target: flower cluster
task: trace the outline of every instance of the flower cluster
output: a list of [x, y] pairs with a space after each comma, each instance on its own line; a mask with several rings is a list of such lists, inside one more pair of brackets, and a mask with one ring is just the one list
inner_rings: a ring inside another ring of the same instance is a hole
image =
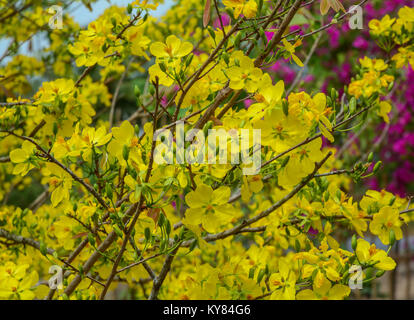
[[[393, 110], [401, 107], [392, 101], [398, 81], [404, 81], [403, 71], [413, 63], [414, 9], [403, 5], [394, 19], [389, 16], [369, 22], [371, 35], [386, 53], [356, 60], [358, 67], [342, 89], [323, 90], [323, 77], [310, 88], [297, 88], [313, 57], [304, 57], [303, 50], [312, 41], [315, 50], [320, 38], [313, 39], [298, 29], [288, 29], [292, 21], [306, 22], [312, 34], [322, 32], [332, 25], [321, 26], [315, 22], [322, 15], [346, 9], [340, 0], [324, 0], [316, 12], [309, 3], [297, 0], [290, 7], [276, 7], [272, 1], [229, 0], [210, 2], [180, 0], [159, 20], [149, 16], [161, 1], [133, 1], [125, 8], [113, 6], [83, 29], [66, 16], [67, 29], [49, 33], [50, 45], [38, 59], [16, 55], [0, 69], [0, 75], [11, 79], [0, 91], [0, 156], [0, 299], [56, 298], [61, 299], [102, 299], [121, 282], [127, 284], [129, 298], [200, 299], [346, 299], [352, 294], [348, 285], [351, 268], [360, 267], [366, 284], [397, 266], [389, 254], [393, 245], [403, 237], [403, 226], [412, 221], [413, 205], [407, 200], [384, 190], [368, 190], [359, 194], [352, 191], [353, 186], [379, 174], [381, 163], [372, 152], [350, 162], [347, 147], [352, 141], [347, 133], [362, 124], [391, 125]], [[50, 265], [59, 265], [65, 272], [63, 282], [54, 291], [45, 286]], [[296, 80], [281, 78], [276, 71], [281, 65], [290, 67]], [[247, 160], [256, 156], [261, 161], [253, 174], [246, 174]], [[7, 8], [8, 24], [16, 20], [13, 16], [28, 8]], [[30, 14], [40, 24], [40, 6], [31, 3]], [[254, 131], [260, 131], [260, 145], [248, 134]], [[379, 240], [388, 250], [377, 247], [369, 235]], [[343, 236], [352, 239], [351, 249], [345, 246]], [[37, 75], [42, 75], [41, 84], [33, 80]], [[10, 36], [10, 26], [0, 34]], [[307, 5], [311, 19], [302, 12]], [[345, 151], [336, 150], [344, 143]]]

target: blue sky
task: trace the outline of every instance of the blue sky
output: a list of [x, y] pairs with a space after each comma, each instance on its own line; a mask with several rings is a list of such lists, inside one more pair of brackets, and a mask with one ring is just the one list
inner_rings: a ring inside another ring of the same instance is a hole
[[[71, 11], [71, 15], [81, 26], [85, 26], [92, 21], [96, 19], [99, 15], [103, 13], [105, 9], [112, 5], [126, 6], [133, 1], [131, 0], [98, 0], [97, 2], [92, 4], [93, 12], [90, 12], [86, 7], [79, 3], [75, 3], [70, 9]], [[152, 16], [158, 17], [165, 13], [171, 5], [171, 0], [165, 0], [164, 4], [159, 5], [156, 11], [151, 12]]]
[[[87, 27], [89, 23], [97, 18], [104, 12], [106, 8], [110, 7], [111, 5], [126, 6], [134, 0], [99, 0], [92, 4], [93, 12], [89, 11], [82, 3], [78, 2], [75, 3], [68, 8], [67, 11], [74, 19], [78, 23], [83, 27]], [[42, 36], [35, 36], [32, 41], [32, 45], [33, 51], [29, 52], [27, 43], [20, 48], [19, 53], [27, 55], [31, 55], [43, 47], [47, 45], [47, 43]], [[155, 17], [159, 17], [163, 15], [168, 9], [172, 5], [172, 0], [165, 0], [164, 3], [159, 5], [156, 11], [151, 11], [151, 15]], [[6, 39], [0, 39], [0, 55], [5, 51], [8, 44], [9, 44], [10, 40]], [[4, 64], [8, 62], [10, 58], [8, 57], [1, 62]]]

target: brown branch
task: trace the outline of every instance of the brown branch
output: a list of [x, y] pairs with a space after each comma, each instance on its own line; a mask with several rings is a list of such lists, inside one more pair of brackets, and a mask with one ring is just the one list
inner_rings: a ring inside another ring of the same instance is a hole
[[319, 43], [322, 36], [322, 33], [320, 33], [314, 42], [307, 56], [303, 66], [295, 78], [293, 82], [287, 91], [286, 96], [290, 96], [289, 95], [299, 83], [302, 78], [305, 68], [308, 64], [316, 49]]
[[114, 118], [115, 107], [117, 102], [118, 97], [121, 86], [127, 74], [131, 63], [132, 63], [133, 59], [131, 59], [129, 63], [127, 65], [119, 80], [113, 96], [110, 110], [109, 119], [109, 128], [112, 128], [114, 120], [113, 118]]
[[[232, 28], [220, 42], [210, 55], [208, 58], [196, 72], [191, 76], [191, 80], [186, 87], [181, 95], [174, 114], [173, 121], [177, 121], [178, 113], [186, 95], [191, 88], [199, 79], [199, 77], [207, 66], [212, 62], [219, 51], [224, 45], [232, 34], [237, 31], [238, 26], [245, 20], [243, 18], [238, 20]], [[170, 100], [173, 101], [173, 99]], [[167, 107], [168, 108], [169, 104]]]
[[172, 252], [167, 255], [160, 273], [153, 281], [153, 286], [149, 297], [148, 300], [157, 300], [158, 294], [161, 287], [169, 271], [170, 271], [171, 265], [180, 246], [178, 244], [177, 246]]
[[[13, 234], [2, 228], [0, 228], [0, 237], [4, 238], [18, 244], [28, 245], [40, 251], [41, 250], [40, 248], [41, 246], [39, 242], [30, 238], [28, 238], [18, 235]], [[50, 248], [46, 248], [46, 252], [51, 255], [52, 255], [55, 250]]]
[[[351, 15], [351, 12], [348, 11], [339, 17], [336, 22], [332, 22], [321, 27], [309, 33], [305, 34], [301, 36], [302, 39], [310, 36], [325, 30], [329, 28], [334, 25], [335, 25], [349, 15]], [[300, 29], [298, 29], [284, 36], [283, 38], [286, 38], [290, 36], [299, 32], [300, 32]], [[356, 5], [358, 6], [362, 6], [369, 0], [364, 0], [358, 4]]]
[[120, 273], [131, 268], [141, 264], [144, 264], [145, 262], [155, 258], [163, 254], [164, 253], [160, 252], [158, 253], [153, 255], [146, 258], [140, 260], [125, 267], [116, 271], [118, 272], [116, 273]]
[[[330, 151], [319, 163], [315, 163], [315, 167], [312, 173], [308, 175], [305, 179], [291, 190], [287, 195], [267, 209], [263, 211], [255, 216], [249, 219], [245, 220], [238, 225], [232, 228], [222, 232], [205, 236], [203, 239], [208, 242], [214, 241], [226, 238], [239, 232], [244, 228], [266, 217], [284, 204], [300, 191], [304, 187], [313, 179], [317, 172], [328, 159], [332, 154]], [[189, 247], [194, 240], [187, 240], [189, 241], [183, 242], [182, 247]]]
[[[126, 249], [127, 244], [137, 221], [140, 214], [142, 210], [141, 208], [144, 202], [144, 196], [141, 192], [139, 203], [135, 212], [134, 213], [132, 221], [129, 225], [124, 237], [121, 248], [119, 252], [113, 265], [111, 273], [106, 281], [105, 286], [100, 296], [100, 300], [104, 299], [108, 289], [114, 278], [117, 273], [117, 269], [119, 264]], [[156, 145], [156, 139], [153, 139], [151, 149], [149, 162], [144, 182], [147, 184], [150, 178], [153, 166], [154, 158], [154, 153]], [[153, 129], [153, 133], [154, 135], [156, 130], [157, 116], [158, 108], [160, 104], [159, 88], [159, 84], [158, 77], [156, 77], [155, 87], [156, 95], [156, 105], [153, 117], [154, 122]]]
[[304, 0], [296, 0], [292, 7], [290, 9], [286, 16], [282, 22], [277, 32], [276, 32], [264, 51], [255, 61], [255, 66], [257, 67], [261, 65], [266, 58], [274, 48], [278, 45], [282, 38], [283, 34], [288, 27], [293, 18]]
[[37, 149], [43, 153], [43, 157], [44, 155], [49, 161], [54, 163], [60, 167], [70, 175], [74, 180], [78, 182], [88, 190], [98, 201], [104, 208], [108, 209], [108, 206], [102, 198], [96, 191], [95, 189], [80, 178], [71, 170], [64, 165], [48, 152], [42, 148], [39, 144], [29, 137], [21, 136], [16, 134], [12, 131], [8, 131], [8, 132], [16, 137], [30, 142], [35, 145]]

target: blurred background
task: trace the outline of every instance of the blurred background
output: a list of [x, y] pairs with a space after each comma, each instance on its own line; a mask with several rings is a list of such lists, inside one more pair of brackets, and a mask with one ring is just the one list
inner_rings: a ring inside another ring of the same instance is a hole
[[[414, 194], [414, 70], [408, 68], [403, 71], [403, 81], [396, 83], [391, 96], [393, 110], [388, 124], [377, 122], [370, 120], [357, 127], [344, 141], [336, 141], [334, 146], [337, 150], [337, 157], [343, 160], [344, 167], [350, 167], [363, 157], [371, 152], [375, 155], [374, 162], [381, 160], [383, 165], [379, 173], [374, 177], [352, 186], [350, 192], [358, 201], [367, 189], [384, 190], [409, 198]], [[283, 78], [287, 89], [295, 82], [295, 91], [304, 90], [308, 92], [318, 89], [328, 94], [332, 88], [338, 89], [340, 97], [358, 69], [358, 59], [364, 56], [386, 58], [374, 41], [370, 38], [368, 24], [371, 19], [380, 18], [387, 14], [394, 16], [403, 5], [413, 6], [413, 0], [369, 0], [363, 7], [363, 30], [351, 30], [346, 22], [328, 28], [319, 40], [319, 44], [312, 58], [298, 78], [299, 67], [286, 61], [279, 61], [267, 68], [275, 82]], [[390, 255], [397, 261], [397, 268], [369, 285], [365, 285], [362, 290], [353, 290], [352, 299], [414, 299], [414, 226], [410, 225], [405, 228], [405, 237], [397, 242]], [[63, 12], [72, 16], [77, 23], [85, 27], [112, 5], [125, 6], [132, 0], [99, 0], [89, 4], [90, 9], [81, 2], [74, 2]], [[50, 43], [45, 33], [41, 33], [19, 48], [19, 53], [27, 55], [37, 55]], [[304, 34], [309, 26], [307, 20], [319, 10], [319, 0], [310, 8], [303, 9], [290, 28], [290, 32], [299, 29]], [[124, 118], [129, 106], [134, 105], [133, 83], [127, 83], [121, 89], [119, 97], [122, 113], [119, 118]], [[165, 0], [152, 15], [160, 18], [172, 6], [177, 2], [173, 0]], [[307, 43], [306, 39], [298, 54], [301, 58], [306, 57], [314, 40]], [[10, 195], [10, 203], [16, 202], [20, 204], [25, 201], [31, 202], [30, 197], [23, 201], [21, 195]], [[346, 9], [360, 1], [341, 0]], [[0, 43], [0, 51], [7, 47], [8, 39], [2, 39]], [[43, 79], [37, 79], [32, 88], [36, 89]], [[341, 245], [350, 250], [350, 239]], [[376, 246], [384, 250], [383, 245], [377, 240]], [[9, 58], [5, 58], [1, 64], [6, 64]], [[146, 74], [140, 75], [145, 82]], [[323, 18], [328, 22], [332, 16]], [[214, 26], [218, 27], [218, 22], [214, 21]], [[224, 23], [230, 20], [224, 17]], [[271, 38], [272, 32], [266, 35]]]

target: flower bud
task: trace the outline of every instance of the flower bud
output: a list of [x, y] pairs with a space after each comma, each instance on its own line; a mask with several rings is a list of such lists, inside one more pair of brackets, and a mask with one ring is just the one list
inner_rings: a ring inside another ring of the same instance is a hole
[[166, 67], [165, 63], [161, 62], [159, 65], [160, 68], [162, 72], [166, 73]]
[[194, 250], [196, 247], [198, 243], [195, 239], [191, 244], [189, 248], [189, 250], [190, 252]]
[[228, 53], [223, 53], [222, 56], [223, 59], [226, 64], [228, 65], [230, 60], [230, 57]]
[[376, 174], [379, 170], [382, 165], [382, 161], [378, 161], [374, 167], [373, 169], [373, 173]]
[[352, 97], [349, 103], [349, 110], [352, 115], [355, 111], [356, 109], [356, 101], [355, 97]]
[[89, 243], [93, 246], [95, 245], [95, 238], [94, 238], [92, 233], [88, 233], [88, 239]]
[[255, 267], [251, 267], [249, 270], [249, 279], [253, 279], [254, 278], [254, 274], [256, 269]]
[[169, 220], [166, 220], [166, 225], [165, 223], [166, 227], [165, 225], [166, 233], [169, 235], [171, 232], [171, 224]]
[[289, 110], [289, 106], [288, 101], [284, 100], [283, 99], [282, 105], [284, 114], [287, 116], [288, 116]]
[[126, 162], [128, 160], [129, 156], [129, 149], [125, 144], [123, 147], [123, 158]]
[[211, 121], [208, 121], [205, 125], [203, 129], [204, 136], [207, 136], [208, 134], [208, 130], [210, 130], [213, 126], [213, 121], [209, 120]]
[[263, 7], [263, 0], [259, 0], [258, 7], [257, 11], [260, 16], [261, 11]]
[[374, 102], [379, 98], [379, 94], [378, 92], [374, 92], [370, 98], [368, 99], [369, 103], [373, 103]]
[[136, 97], [139, 97], [141, 95], [141, 91], [138, 85], [135, 85], [134, 88], [134, 93]]
[[116, 234], [121, 238], [123, 237], [123, 233], [120, 228], [116, 225], [113, 225], [113, 228]]
[[332, 88], [331, 91], [331, 97], [334, 102], [338, 97], [339, 95], [336, 89], [334, 88]]
[[149, 228], [147, 228], [149, 227], [145, 228], [144, 232], [146, 241], [149, 241], [151, 237], [151, 233]]
[[260, 283], [262, 280], [265, 274], [265, 269], [261, 269], [259, 272], [257, 279], [257, 283]]
[[281, 168], [285, 167], [289, 161], [290, 160], [290, 156], [286, 156], [288, 157], [284, 158], [281, 164]]
[[187, 68], [191, 63], [194, 57], [194, 55], [190, 55], [186, 57], [185, 64]]
[[352, 236], [352, 243], [351, 241], [352, 245], [352, 248], [355, 252], [357, 245], [357, 238], [355, 234]]
[[163, 214], [162, 213], [159, 217], [158, 224], [161, 228], [164, 224], [165, 220], [165, 218]]
[[391, 229], [389, 233], [389, 238], [390, 246], [393, 246], [396, 240], [395, 235], [395, 233], [393, 229]]
[[208, 26], [207, 30], [212, 38], [213, 39], [215, 39], [215, 34], [213, 28], [210, 26]]
[[236, 37], [235, 41], [234, 42], [234, 46], [236, 49], [239, 48], [241, 40], [242, 34], [243, 33], [239, 32]]
[[40, 243], [40, 247], [39, 249], [42, 254], [42, 255], [46, 256], [47, 254], [47, 248], [45, 243], [43, 242]]
[[111, 24], [112, 22], [113, 27], [116, 27], [116, 23], [117, 25], [116, 20], [113, 16], [111, 19]]
[[295, 241], [295, 248], [296, 252], [300, 252], [301, 248], [300, 244], [297, 238]]
[[265, 32], [263, 28], [260, 28], [259, 31], [260, 36], [264, 44], [266, 45], [268, 41], [267, 42], [267, 38]]
[[53, 133], [56, 137], [58, 130], [58, 126], [56, 122], [54, 122], [53, 125]]

